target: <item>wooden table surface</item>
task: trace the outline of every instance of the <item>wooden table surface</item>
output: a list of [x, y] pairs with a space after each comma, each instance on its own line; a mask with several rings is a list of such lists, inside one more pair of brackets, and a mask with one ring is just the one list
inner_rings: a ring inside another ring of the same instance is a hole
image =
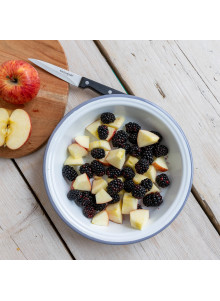
[[[184, 208], [175, 221], [167, 228], [156, 236], [143, 242], [126, 246], [114, 246], [97, 243], [84, 238], [69, 228], [57, 215], [49, 201], [44, 186], [42, 172], [42, 164], [45, 147], [26, 157], [14, 160], [0, 158], [0, 259], [149, 259], [220, 259], [220, 106], [220, 41], [64, 41], [60, 41], [66, 54], [70, 70], [122, 91], [126, 90], [130, 94], [145, 98], [154, 102], [169, 112], [178, 122], [184, 131], [190, 143], [194, 160], [194, 178], [192, 191]], [[66, 112], [84, 101], [97, 96], [95, 92], [80, 89], [71, 86]]]

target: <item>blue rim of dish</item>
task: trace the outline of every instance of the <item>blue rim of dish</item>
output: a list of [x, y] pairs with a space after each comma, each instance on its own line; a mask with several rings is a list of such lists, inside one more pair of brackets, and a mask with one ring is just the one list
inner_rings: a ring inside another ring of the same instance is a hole
[[[58, 124], [51, 135], [48, 141], [44, 156], [43, 167], [43, 175], [45, 188], [50, 201], [56, 212], [65, 223], [76, 232], [89, 239], [93, 241], [105, 244], [114, 245], [124, 245], [136, 243], [146, 240], [156, 235], [162, 231], [170, 225], [176, 218], [180, 213], [185, 205], [190, 193], [192, 185], [193, 175], [193, 162], [192, 153], [190, 148], [189, 143], [181, 127], [172, 116], [163, 109], [157, 105], [149, 101], [142, 98], [130, 95], [115, 94], [113, 95], [105, 95], [94, 98], [84, 102], [76, 107], [66, 114]], [[191, 174], [190, 183], [186, 197], [181, 207], [174, 217], [173, 217], [171, 221], [169, 222], [158, 231], [141, 239], [123, 242], [110, 242], [95, 238], [84, 233], [80, 231], [68, 222], [59, 211], [56, 206], [51, 196], [47, 182], [46, 175], [46, 163], [47, 153], [52, 139], [54, 135], [59, 128], [62, 124], [71, 114], [89, 103], [102, 99], [106, 98], [110, 98], [110, 97], [114, 98], [115, 97], [125, 97], [142, 101], [149, 104], [163, 112], [177, 127], [180, 131], [186, 143], [189, 152], [191, 164]]]

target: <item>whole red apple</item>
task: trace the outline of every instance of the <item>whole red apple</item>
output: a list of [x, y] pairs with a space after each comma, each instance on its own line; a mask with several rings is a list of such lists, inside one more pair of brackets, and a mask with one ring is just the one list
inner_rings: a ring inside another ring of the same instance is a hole
[[34, 98], [37, 94], [39, 90], [40, 86], [40, 79], [37, 70], [27, 62], [20, 60], [11, 60], [3, 63], [0, 67], [0, 99], [4, 100], [10, 103], [17, 104], [22, 104], [28, 102]]

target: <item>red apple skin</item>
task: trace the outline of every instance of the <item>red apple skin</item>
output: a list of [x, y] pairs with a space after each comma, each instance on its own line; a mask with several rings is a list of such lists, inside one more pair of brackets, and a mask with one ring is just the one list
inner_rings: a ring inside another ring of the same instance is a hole
[[24, 61], [20, 60], [10, 60], [12, 61], [7, 61], [3, 63], [0, 67], [0, 99], [5, 101], [16, 105], [21, 104], [28, 102], [33, 99], [37, 95], [40, 88], [40, 80], [39, 75], [36, 69], [28, 63]]

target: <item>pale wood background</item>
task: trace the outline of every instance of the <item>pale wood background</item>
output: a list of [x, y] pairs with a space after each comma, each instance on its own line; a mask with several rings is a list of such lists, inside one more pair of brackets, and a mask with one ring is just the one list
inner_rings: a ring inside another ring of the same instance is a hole
[[[193, 188], [187, 203], [180, 215], [169, 227], [155, 237], [140, 243], [126, 246], [113, 246], [96, 243], [85, 238], [76, 233], [64, 224], [54, 211], [48, 199], [43, 185], [42, 168], [43, 156], [45, 147], [26, 157], [14, 160], [0, 159], [0, 259], [112, 259], [220, 259], [220, 178], [219, 174], [220, 166], [220, 117], [220, 88], [218, 82], [220, 78], [220, 60], [219, 56], [220, 42], [203, 41], [67, 41], [61, 41], [66, 54], [70, 70], [88, 77], [123, 91], [122, 83], [128, 92], [155, 102], [172, 114], [179, 123], [186, 134], [192, 149], [195, 167]], [[80, 103], [97, 95], [93, 92], [71, 87], [66, 112]]]

